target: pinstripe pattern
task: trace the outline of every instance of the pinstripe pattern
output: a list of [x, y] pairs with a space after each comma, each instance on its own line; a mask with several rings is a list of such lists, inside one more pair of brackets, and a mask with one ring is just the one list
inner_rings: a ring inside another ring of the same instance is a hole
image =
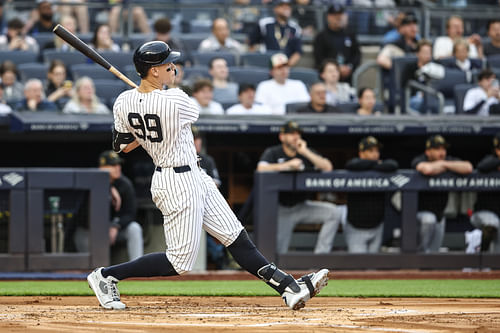
[[[226, 246], [230, 245], [238, 236], [243, 228], [210, 177], [197, 166], [197, 157], [190, 124], [198, 119], [199, 109], [184, 92], [178, 89], [170, 89], [166, 91], [157, 90], [145, 94], [133, 89], [120, 94], [113, 107], [116, 131], [132, 133], [151, 157], [156, 165], [162, 167], [161, 172], [155, 171], [152, 178], [151, 191], [153, 201], [163, 214], [167, 257], [177, 272], [181, 274], [192, 269], [197, 256], [202, 228]], [[175, 173], [172, 167], [190, 165], [191, 172]], [[155, 115], [159, 117], [160, 125], [154, 119]], [[161, 125], [161, 134], [157, 131]], [[144, 121], [144, 128], [139, 124]]]

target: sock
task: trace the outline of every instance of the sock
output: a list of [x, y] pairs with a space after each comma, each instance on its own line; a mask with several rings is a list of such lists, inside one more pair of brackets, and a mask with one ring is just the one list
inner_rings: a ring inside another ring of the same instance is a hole
[[112, 276], [119, 280], [121, 280], [132, 277], [142, 277], [165, 276], [169, 276], [178, 275], [166, 256], [166, 254], [162, 252], [158, 252], [145, 255], [135, 260], [105, 268], [101, 272], [104, 277]]
[[250, 273], [259, 278], [261, 277], [257, 273], [260, 268], [269, 264], [266, 258], [261, 254], [253, 243], [249, 238], [246, 230], [242, 230], [242, 231], [235, 241], [230, 245], [227, 248], [233, 257], [239, 265]]

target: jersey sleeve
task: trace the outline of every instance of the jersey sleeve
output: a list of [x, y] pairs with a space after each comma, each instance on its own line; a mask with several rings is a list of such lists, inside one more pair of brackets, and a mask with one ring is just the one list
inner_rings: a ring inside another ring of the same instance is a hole
[[174, 99], [178, 107], [179, 115], [180, 119], [182, 123], [192, 123], [196, 121], [199, 117], [200, 111], [199, 107], [195, 103], [187, 94], [180, 89], [176, 88], [177, 89], [172, 89], [172, 94], [171, 98]]
[[122, 98], [118, 98], [115, 102], [113, 106], [114, 126], [115, 130], [120, 133], [128, 133], [130, 132], [127, 126], [127, 121], [125, 118], [125, 113], [123, 112], [122, 105]]

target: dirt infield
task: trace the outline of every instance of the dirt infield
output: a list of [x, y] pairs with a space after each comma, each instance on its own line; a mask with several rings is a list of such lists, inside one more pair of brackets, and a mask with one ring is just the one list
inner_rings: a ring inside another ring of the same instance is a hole
[[430, 332], [498, 332], [500, 325], [500, 299], [449, 299], [413, 298], [343, 298], [317, 297], [310, 301], [305, 308], [299, 311], [291, 311], [286, 308], [279, 297], [133, 297], [123, 296], [122, 300], [127, 304], [128, 308], [122, 311], [111, 311], [100, 308], [95, 297], [0, 297], [0, 332], [85, 332], [94, 331], [117, 332], [293, 332], [401, 332], [405, 333]]

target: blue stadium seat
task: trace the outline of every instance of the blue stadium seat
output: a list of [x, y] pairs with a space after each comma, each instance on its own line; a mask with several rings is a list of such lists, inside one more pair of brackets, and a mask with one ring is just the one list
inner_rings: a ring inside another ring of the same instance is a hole
[[388, 90], [389, 96], [386, 102], [388, 108], [391, 112], [394, 111], [395, 106], [399, 105], [402, 113], [405, 113], [405, 97], [403, 83], [403, 75], [405, 70], [408, 65], [413, 63], [417, 61], [417, 57], [412, 55], [410, 56], [396, 57], [392, 59], [392, 67], [390, 71], [384, 70], [382, 71], [384, 86], [384, 88]]
[[233, 53], [227, 52], [199, 52], [195, 51], [197, 52], [192, 52], [192, 56], [195, 64], [197, 65], [201, 65], [208, 66], [210, 60], [216, 57], [224, 58], [227, 62], [228, 67], [229, 66], [235, 66], [237, 65], [236, 61], [236, 57]]
[[269, 68], [270, 60], [271, 55], [277, 52], [267, 52], [265, 53], [245, 53], [240, 56], [240, 63], [244, 66], [255, 66], [260, 67]]
[[500, 55], [495, 55], [487, 57], [487, 61], [488, 67], [495, 68], [500, 68]]
[[229, 75], [231, 80], [239, 84], [245, 83], [252, 84], [256, 86], [262, 81], [266, 80], [270, 78], [269, 70], [258, 67], [229, 67]]
[[96, 79], [94, 82], [96, 94], [100, 99], [103, 103], [107, 104], [111, 108], [112, 106], [112, 102], [120, 93], [129, 88], [123, 81], [119, 80], [100, 79]]
[[129, 65], [134, 62], [133, 61], [133, 53], [132, 51], [126, 52], [117, 52], [106, 51], [102, 52], [99, 52], [110, 64], [116, 68], [121, 71], [125, 68], [125, 66]]
[[319, 80], [319, 76], [317, 70], [309, 68], [304, 68], [292, 67], [290, 71], [290, 79], [294, 79], [302, 81], [302, 82], [308, 86], [318, 81]]
[[25, 63], [32, 63], [37, 62], [38, 57], [38, 53], [27, 51], [0, 51], [0, 63], [2, 63], [7, 60], [11, 61], [17, 65]]
[[206, 78], [210, 78], [210, 76], [208, 72], [208, 67], [206, 66], [193, 66], [191, 67], [185, 67], [184, 70], [184, 77], [185, 79], [189, 79], [201, 77]]
[[137, 84], [141, 83], [140, 82], [140, 78], [136, 71], [135, 66], [133, 65], [126, 65], [122, 73], [128, 77], [131, 80]]
[[134, 50], [140, 46], [144, 43], [148, 41], [152, 40], [153, 36], [150, 36], [146, 34], [134, 34], [128, 37], [128, 41], [131, 50]]
[[43, 58], [44, 62], [50, 64], [51, 60], [58, 59], [64, 62], [68, 67], [76, 64], [91, 63], [91, 60], [81, 53], [77, 51], [72, 52], [62, 51], [54, 49], [48, 49], [43, 51]]
[[54, 33], [50, 32], [45, 32], [47, 33], [39, 33], [31, 36], [37, 41], [37, 42], [39, 46], [40, 50], [44, 49], [45, 45], [49, 43], [54, 41], [55, 37]]
[[30, 79], [35, 78], [42, 80], [46, 80], [47, 78], [48, 66], [47, 64], [38, 63], [34, 62], [36, 63], [27, 63], [21, 64], [17, 67], [21, 78], [21, 81], [25, 82]]
[[96, 64], [78, 64], [71, 66], [71, 70], [74, 80], [78, 80], [80, 78], [84, 76], [88, 76], [94, 80], [99, 79], [116, 79], [116, 76], [110, 72], [106, 70], [101, 66]]
[[[357, 102], [348, 102], [344, 103], [340, 103], [335, 106], [335, 107], [343, 113], [352, 114], [356, 114], [359, 107], [359, 103]], [[377, 108], [374, 109], [378, 110]]]
[[475, 87], [476, 85], [468, 83], [464, 83], [466, 84], [459, 84], [454, 87], [454, 93], [455, 113], [458, 114], [462, 114], [464, 113], [463, 106], [465, 96], [467, 91], [471, 88]]
[[210, 35], [205, 33], [203, 34], [182, 34], [178, 36], [178, 38], [182, 43], [186, 49], [186, 51], [192, 52], [197, 51], [199, 46], [201, 42], [209, 36]]

